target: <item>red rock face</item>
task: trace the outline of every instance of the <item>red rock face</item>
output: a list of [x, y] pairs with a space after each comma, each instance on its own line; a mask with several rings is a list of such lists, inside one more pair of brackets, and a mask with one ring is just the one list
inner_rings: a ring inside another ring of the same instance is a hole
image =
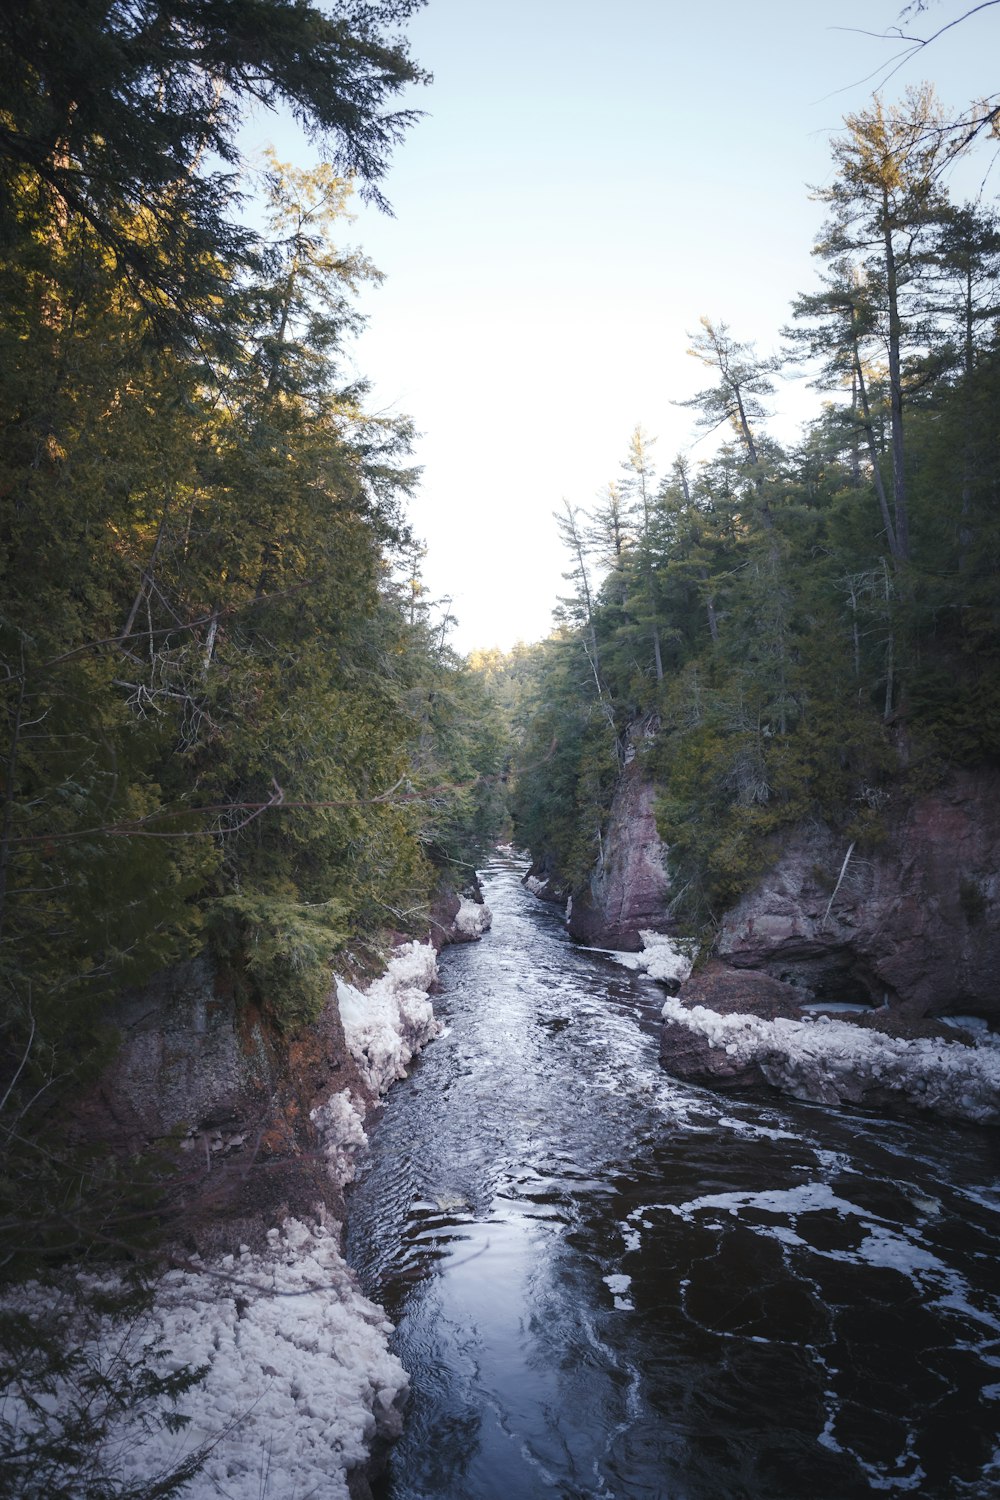
[[[759, 971], [797, 987], [802, 999], [842, 999], [905, 1005], [915, 1019], [930, 1012], [1000, 1015], [1000, 771], [956, 771], [944, 785], [885, 814], [886, 838], [876, 849], [854, 848], [838, 887], [849, 841], [818, 824], [802, 825], [787, 839], [777, 860], [758, 885], [725, 916], [716, 949], [717, 957], [731, 969]], [[666, 930], [670, 887], [665, 850], [654, 824], [655, 789], [638, 756], [626, 768], [614, 799], [601, 857], [587, 888], [574, 894], [569, 919], [570, 932], [579, 940], [602, 946], [638, 950], [640, 929]]]
[[[104, 1143], [111, 1151], [130, 1157], [156, 1151], [169, 1179], [174, 1228], [204, 1253], [231, 1251], [244, 1242], [263, 1250], [267, 1231], [290, 1213], [308, 1220], [321, 1204], [336, 1219], [344, 1217], [342, 1191], [331, 1182], [311, 1111], [344, 1089], [367, 1103], [375, 1103], [347, 1046], [336, 998], [332, 996], [317, 1019], [288, 1038], [263, 1014], [233, 996], [205, 959], [196, 959], [161, 972], [142, 991], [124, 996], [109, 1017], [121, 1041], [99, 1083], [74, 1102], [68, 1128], [74, 1139]], [[435, 900], [430, 931], [436, 947], [470, 938], [455, 927], [461, 896], [445, 891]]]
[[836, 895], [832, 895], [848, 846], [824, 828], [797, 829], [763, 882], [726, 915], [717, 947], [720, 958], [737, 969], [761, 969], [833, 997], [839, 982], [845, 990], [865, 991], [873, 1001], [903, 1003], [918, 1014], [933, 1010], [1000, 1014], [1000, 776], [992, 771], [956, 773], [946, 786], [925, 795], [888, 819], [888, 837], [876, 851], [854, 850]]
[[574, 895], [568, 926], [573, 936], [584, 942], [634, 951], [642, 947], [638, 934], [641, 929], [663, 930], [666, 925], [666, 909], [670, 884], [666, 866], [666, 850], [657, 832], [655, 818], [655, 789], [643, 767], [638, 756], [627, 765], [614, 799], [604, 843], [603, 857], [593, 875], [588, 889]]

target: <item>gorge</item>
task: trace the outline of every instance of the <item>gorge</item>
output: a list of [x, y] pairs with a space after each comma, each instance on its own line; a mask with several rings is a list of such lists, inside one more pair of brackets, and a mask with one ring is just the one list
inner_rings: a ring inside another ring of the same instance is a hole
[[[1000, 1108], [1000, 221], [989, 195], [1000, 95], [953, 109], [926, 82], [858, 98], [835, 133], [809, 132], [820, 208], [794, 248], [774, 151], [804, 132], [791, 92], [818, 80], [833, 28], [808, 6], [676, 8], [630, 0], [612, 26], [574, 5], [430, 3], [446, 113], [420, 124], [427, 73], [409, 51], [420, 0], [24, 0], [0, 9], [0, 1487], [8, 1500], [846, 1500], [873, 1493], [988, 1500], [1000, 1493], [996, 1147]], [[390, 156], [414, 125], [426, 132], [393, 229], [373, 233], [404, 273], [371, 385], [354, 357], [380, 271], [353, 242], [354, 208], [385, 209]], [[421, 535], [436, 511], [459, 560], [449, 593]], [[459, 650], [489, 591], [503, 645]], [[552, 623], [514, 645], [518, 620], [537, 618], [545, 556]], [[966, 37], [1000, 18], [990, 2], [941, 27]], [[790, 324], [758, 322], [777, 272]], [[741, 144], [766, 119], [772, 138], [749, 174]], [[712, 113], [678, 87], [715, 80]], [[626, 221], [595, 215], [595, 183]]]

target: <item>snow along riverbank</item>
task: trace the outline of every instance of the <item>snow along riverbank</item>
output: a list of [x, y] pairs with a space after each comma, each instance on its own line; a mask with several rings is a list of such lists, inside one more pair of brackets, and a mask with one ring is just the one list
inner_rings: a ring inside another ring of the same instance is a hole
[[884, 1097], [952, 1119], [992, 1124], [1000, 1119], [1000, 1048], [988, 1043], [975, 1045], [925, 1038], [904, 1039], [822, 1015], [808, 1020], [765, 1020], [746, 1014], [723, 1015], [701, 1006], [687, 1007], [678, 999], [668, 998], [662, 1012], [665, 1022], [695, 1034], [737, 1066], [755, 1066], [768, 1084], [798, 1099], [833, 1105], [844, 1103], [864, 1104]]
[[[341, 1253], [341, 1225], [321, 1218], [309, 1225], [291, 1217], [269, 1231], [266, 1252], [229, 1255], [208, 1262], [194, 1256], [158, 1279], [152, 1308], [135, 1319], [76, 1315], [73, 1308], [93, 1307], [103, 1288], [99, 1275], [70, 1276], [58, 1297], [37, 1283], [15, 1288], [2, 1303], [49, 1330], [55, 1323], [95, 1368], [139, 1362], [142, 1349], [158, 1373], [207, 1366], [205, 1378], [173, 1403], [161, 1399], [109, 1423], [96, 1468], [115, 1483], [150, 1484], [204, 1446], [209, 1450], [204, 1466], [182, 1491], [187, 1500], [350, 1500], [349, 1474], [365, 1465], [373, 1441], [399, 1433], [398, 1400], [409, 1380], [387, 1344], [391, 1326], [380, 1308], [363, 1296]], [[367, 1109], [405, 1070], [415, 1054], [441, 1031], [427, 993], [438, 977], [433, 946], [414, 942], [396, 949], [383, 975], [363, 990], [339, 980], [335, 993], [348, 1045], [372, 1097], [342, 1090], [311, 1111], [332, 1180], [340, 1188], [354, 1177], [356, 1160], [368, 1145], [363, 1123]], [[0, 1409], [0, 1424], [22, 1433], [44, 1427], [56, 1437], [80, 1392], [59, 1380], [35, 1410], [26, 1379], [10, 1386]], [[56, 1463], [49, 1476], [15, 1493], [32, 1496], [73, 1490], [73, 1475]], [[102, 1284], [113, 1295], [122, 1287], [113, 1273]], [[478, 932], [488, 925], [488, 913], [479, 907]]]
[[[304, 1224], [292, 1219], [269, 1233], [267, 1251], [258, 1255], [247, 1250], [209, 1263], [195, 1257], [159, 1277], [149, 1311], [117, 1318], [96, 1313], [104, 1298], [118, 1300], [124, 1288], [118, 1273], [80, 1273], [65, 1279], [58, 1293], [34, 1283], [7, 1292], [1, 1306], [34, 1324], [43, 1338], [56, 1331], [81, 1364], [51, 1380], [43, 1394], [28, 1376], [11, 1381], [0, 1410], [3, 1425], [23, 1451], [37, 1434], [45, 1448], [26, 1473], [11, 1466], [4, 1493], [21, 1497], [145, 1494], [193, 1455], [206, 1453], [203, 1465], [182, 1491], [186, 1500], [276, 1500], [309, 1495], [315, 1500], [349, 1500], [348, 1472], [364, 1464], [376, 1436], [396, 1436], [401, 1423], [395, 1401], [408, 1378], [386, 1344], [391, 1328], [382, 1310], [362, 1295], [341, 1254], [339, 1224]], [[143, 1368], [162, 1376], [205, 1367], [204, 1378], [174, 1401], [143, 1399]], [[105, 1380], [117, 1384], [120, 1398], [104, 1420]], [[94, 1426], [79, 1454], [79, 1417], [85, 1412]]]
[[[942, 1039], [898, 1037], [802, 1006], [802, 1019], [764, 1019], [748, 1013], [724, 1014], [671, 996], [661, 1011], [667, 1029], [662, 1056], [668, 1068], [679, 1056], [689, 1065], [691, 1053], [669, 1046], [669, 1029], [675, 1027], [702, 1044], [709, 1058], [707, 1073], [714, 1071], [722, 1081], [738, 1070], [751, 1070], [772, 1087], [797, 1099], [831, 1105], [893, 1103], [932, 1112], [943, 1118], [982, 1123], [1000, 1122], [1000, 1046], [983, 1027], [974, 1032], [976, 1045]], [[613, 954], [618, 962], [665, 984], [683, 984], [692, 971], [692, 958], [668, 936], [643, 931], [643, 952]], [[861, 1012], [861, 1006], [829, 1006], [829, 1010]]]

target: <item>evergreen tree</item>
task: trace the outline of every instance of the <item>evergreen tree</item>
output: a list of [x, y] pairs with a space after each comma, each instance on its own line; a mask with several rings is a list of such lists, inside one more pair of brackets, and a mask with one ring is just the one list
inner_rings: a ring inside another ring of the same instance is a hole
[[906, 359], [927, 346], [928, 330], [920, 296], [924, 275], [932, 259], [934, 239], [945, 218], [947, 203], [939, 176], [954, 149], [932, 89], [927, 85], [908, 91], [902, 106], [886, 108], [877, 97], [872, 108], [846, 117], [846, 134], [833, 145], [837, 174], [833, 184], [815, 195], [833, 210], [816, 252], [833, 263], [848, 259], [863, 267], [870, 308], [879, 314], [878, 332], [885, 349], [890, 416], [894, 557], [903, 565], [910, 559], [911, 547], [904, 432], [904, 407], [910, 393], [906, 368]]
[[749, 463], [756, 466], [760, 461], [759, 442], [753, 425], [764, 420], [768, 414], [765, 400], [775, 390], [771, 377], [778, 368], [776, 359], [759, 359], [750, 345], [740, 343], [733, 339], [725, 323], [713, 324], [708, 318], [702, 317], [700, 334], [693, 335], [689, 354], [718, 375], [718, 382], [677, 405], [696, 409], [700, 413], [696, 425], [710, 432], [728, 423], [745, 449]]
[[580, 625], [580, 639], [596, 698], [617, 741], [614, 714], [606, 684], [603, 679], [596, 623], [595, 603], [588, 564], [588, 544], [579, 509], [564, 499], [562, 513], [554, 513], [560, 537], [570, 555], [571, 567], [563, 576], [573, 587], [573, 592], [560, 600], [560, 613], [563, 619]]
[[640, 425], [633, 432], [624, 468], [626, 472], [625, 488], [631, 495], [638, 520], [637, 573], [639, 584], [634, 605], [640, 629], [646, 634], [652, 647], [654, 669], [657, 683], [663, 680], [663, 659], [658, 619], [659, 605], [655, 568], [654, 512], [655, 476], [650, 453], [652, 442], [643, 432]]
[[876, 298], [865, 270], [845, 259], [833, 263], [820, 292], [797, 298], [793, 305], [793, 314], [804, 326], [784, 330], [787, 336], [803, 350], [806, 358], [822, 361], [814, 383], [821, 389], [850, 389], [847, 426], [852, 438], [852, 469], [859, 482], [861, 465], [855, 438], [859, 432], [863, 435], [869, 474], [877, 498], [883, 531], [890, 555], [896, 564], [905, 561], [883, 474], [883, 456], [886, 447], [881, 419], [883, 382], [877, 367], [872, 366], [873, 347], [880, 344]]
[[85, 225], [115, 263], [146, 311], [165, 332], [208, 324], [224, 333], [228, 270], [254, 256], [254, 235], [235, 218], [234, 170], [240, 166], [237, 131], [251, 106], [288, 106], [343, 176], [355, 175], [378, 202], [388, 156], [414, 115], [386, 106], [407, 85], [423, 78], [395, 30], [422, 0], [346, 0], [332, 16], [307, 0], [149, 0], [138, 6], [111, 0], [27, 0], [0, 12], [0, 90], [5, 112], [0, 138], [0, 183], [7, 206], [0, 217], [0, 241], [6, 249], [20, 241], [19, 219], [9, 206], [21, 188], [49, 205], [59, 220]]

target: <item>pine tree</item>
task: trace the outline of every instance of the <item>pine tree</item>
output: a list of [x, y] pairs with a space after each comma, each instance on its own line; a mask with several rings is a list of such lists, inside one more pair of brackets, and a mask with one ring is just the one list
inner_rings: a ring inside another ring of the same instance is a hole
[[905, 359], [927, 344], [927, 329], [919, 297], [932, 254], [934, 236], [944, 220], [947, 202], [939, 174], [954, 152], [941, 110], [929, 85], [908, 91], [902, 106], [886, 108], [877, 97], [872, 109], [845, 117], [846, 134], [833, 145], [837, 174], [833, 184], [815, 195], [833, 211], [815, 252], [829, 261], [843, 264], [845, 257], [863, 269], [871, 309], [878, 314], [878, 333], [885, 349], [890, 416], [893, 555], [903, 565], [910, 559], [911, 547], [903, 411], [909, 396]]

